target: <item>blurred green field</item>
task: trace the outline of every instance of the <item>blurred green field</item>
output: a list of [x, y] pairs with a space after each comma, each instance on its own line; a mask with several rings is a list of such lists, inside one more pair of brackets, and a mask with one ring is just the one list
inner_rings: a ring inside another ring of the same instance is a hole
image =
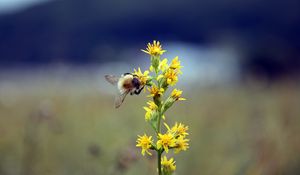
[[[91, 175], [115, 175], [119, 174], [130, 175], [151, 175], [156, 174], [156, 160], [140, 156], [139, 150], [135, 148], [136, 135], [146, 132], [153, 134], [151, 128], [144, 121], [145, 94], [135, 97], [128, 97], [124, 105], [118, 110], [113, 108], [114, 96], [101, 93], [95, 89], [89, 89], [83, 93], [75, 89], [47, 85], [40, 91], [28, 93], [28, 90], [9, 93], [2, 91], [0, 102], [0, 175], [7, 175], [80, 175], [84, 174]], [[244, 86], [225, 88], [207, 88], [191, 87], [184, 92], [187, 101], [177, 103], [166, 115], [168, 123], [172, 124], [176, 121], [180, 121], [190, 126], [190, 150], [175, 156], [177, 167], [176, 174], [203, 175], [261, 175], [300, 174], [300, 94], [298, 86], [282, 84], [278, 84], [267, 88], [259, 88]]]

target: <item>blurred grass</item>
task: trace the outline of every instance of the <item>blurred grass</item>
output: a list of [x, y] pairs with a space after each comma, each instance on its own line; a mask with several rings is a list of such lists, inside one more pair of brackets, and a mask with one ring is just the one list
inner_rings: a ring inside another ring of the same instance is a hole
[[[124, 105], [118, 111], [113, 108], [114, 96], [101, 93], [94, 89], [90, 89], [84, 93], [77, 90], [58, 86], [52, 87], [47, 85], [42, 92], [37, 93], [18, 90], [18, 93], [7, 93], [2, 90], [0, 106], [0, 174], [9, 175], [21, 174], [28, 175], [47, 175], [112, 174], [137, 174], [152, 175], [156, 173], [155, 159], [141, 157], [135, 146], [136, 135], [146, 132], [151, 133], [151, 129], [144, 121], [144, 112], [142, 108], [145, 103], [145, 95], [127, 98]], [[188, 100], [179, 104], [166, 114], [169, 123], [180, 121], [190, 126], [190, 149], [182, 154], [174, 155], [177, 163], [177, 174], [228, 175], [247, 174], [251, 175], [270, 174], [300, 174], [300, 105], [300, 94], [298, 86], [282, 83], [266, 88], [256, 88], [244, 86], [199, 89], [196, 85], [183, 93]]]

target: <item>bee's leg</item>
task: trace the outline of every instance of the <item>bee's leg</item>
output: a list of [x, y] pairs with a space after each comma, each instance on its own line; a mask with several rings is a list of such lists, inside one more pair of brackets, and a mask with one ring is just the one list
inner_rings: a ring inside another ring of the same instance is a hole
[[[133, 92], [130, 92], [130, 95], [133, 95]], [[135, 91], [134, 92], [135, 94]]]
[[144, 88], [144, 85], [143, 87], [134, 91], [135, 94], [138, 95], [139, 95]]

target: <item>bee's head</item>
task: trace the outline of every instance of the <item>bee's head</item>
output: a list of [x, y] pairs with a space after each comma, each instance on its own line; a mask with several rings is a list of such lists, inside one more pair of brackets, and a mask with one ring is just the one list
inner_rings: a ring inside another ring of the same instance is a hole
[[132, 82], [133, 86], [137, 89], [139, 89], [141, 84], [139, 79], [135, 77], [132, 79]]

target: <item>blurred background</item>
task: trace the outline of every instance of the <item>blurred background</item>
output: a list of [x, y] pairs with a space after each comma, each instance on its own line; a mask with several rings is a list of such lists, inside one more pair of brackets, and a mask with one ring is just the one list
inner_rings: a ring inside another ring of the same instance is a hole
[[131, 72], [137, 67], [148, 68], [150, 61], [147, 55], [141, 52], [148, 42], [159, 40], [168, 52], [163, 56], [171, 59], [178, 55], [184, 68], [178, 84], [187, 100], [176, 104], [167, 114], [167, 120], [171, 125], [176, 121], [180, 121], [190, 126], [190, 149], [175, 156], [177, 167], [177, 174], [204, 175], [291, 175], [300, 174], [300, 52], [300, 0], [277, 1], [265, 0], [222, 0], [186, 1], [172, 0], [160, 1], [156, 0], [146, 1], [130, 0], [126, 1], [90, 0], [0, 0], [0, 175], [78, 175], [83, 174], [96, 175], [136, 175], [140, 174], [151, 175], [156, 173], [155, 157], [142, 157], [135, 147], [136, 135], [145, 133], [154, 134], [144, 120], [145, 92], [139, 96], [128, 97], [122, 107], [116, 111], [113, 106], [116, 88], [104, 81], [104, 75]]

